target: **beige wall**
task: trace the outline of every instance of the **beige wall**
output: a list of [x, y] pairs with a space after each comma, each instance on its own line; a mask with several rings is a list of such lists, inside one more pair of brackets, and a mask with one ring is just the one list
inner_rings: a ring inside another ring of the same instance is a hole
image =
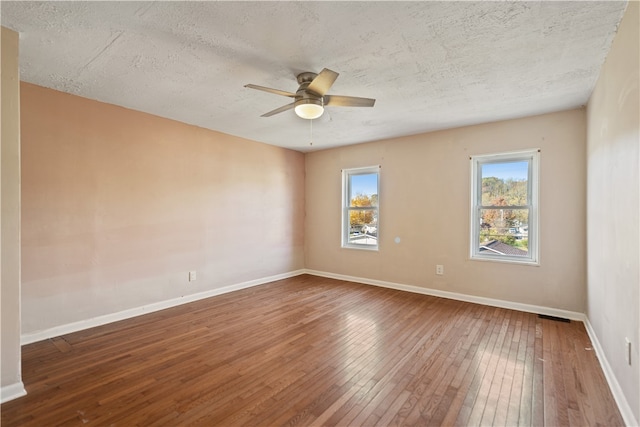
[[1, 314], [1, 376], [2, 400], [23, 392], [21, 383], [20, 320], [20, 117], [20, 91], [18, 61], [18, 34], [3, 27], [1, 33], [1, 136], [0, 167], [1, 180], [0, 195], [0, 216]]
[[[305, 245], [306, 267], [315, 270], [358, 277], [579, 312], [583, 312], [585, 305], [585, 111], [581, 109], [558, 113], [455, 129], [310, 153], [306, 158], [306, 212]], [[540, 167], [540, 266], [532, 266], [469, 260], [470, 155], [541, 148]], [[381, 164], [379, 252], [340, 248], [341, 204], [341, 169]], [[445, 276], [435, 276], [435, 264], [444, 264]], [[399, 245], [394, 242], [395, 236], [400, 238]]]
[[[304, 154], [246, 140], [134, 111], [23, 83], [22, 88], [22, 260], [23, 334], [29, 333], [201, 292], [297, 270], [304, 267]], [[197, 281], [188, 283], [189, 270], [197, 271]]]
[[[587, 315], [601, 345], [607, 360], [628, 402], [636, 421], [640, 421], [640, 317], [640, 140], [639, 51], [640, 3], [631, 1], [628, 7], [588, 105], [587, 115], [588, 135], [587, 233], [588, 237], [588, 296]], [[632, 365], [627, 365], [624, 355], [625, 336], [632, 341]]]

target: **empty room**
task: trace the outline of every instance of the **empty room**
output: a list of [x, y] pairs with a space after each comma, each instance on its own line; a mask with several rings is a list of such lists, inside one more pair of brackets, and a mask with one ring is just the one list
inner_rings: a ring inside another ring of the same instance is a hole
[[640, 420], [640, 3], [636, 1], [499, 2], [161, 1], [136, 2], [1, 1], [1, 75], [1, 425], [6, 426], [283, 426], [475, 426], [638, 426]]

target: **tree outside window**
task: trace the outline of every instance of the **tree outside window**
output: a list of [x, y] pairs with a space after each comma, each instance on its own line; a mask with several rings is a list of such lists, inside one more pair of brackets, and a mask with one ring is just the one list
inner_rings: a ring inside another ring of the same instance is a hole
[[538, 194], [538, 150], [525, 152], [478, 156], [472, 157], [472, 219], [471, 258], [534, 263], [538, 262], [537, 242]]
[[379, 166], [343, 170], [343, 228], [342, 247], [366, 249], [378, 249], [378, 226]]

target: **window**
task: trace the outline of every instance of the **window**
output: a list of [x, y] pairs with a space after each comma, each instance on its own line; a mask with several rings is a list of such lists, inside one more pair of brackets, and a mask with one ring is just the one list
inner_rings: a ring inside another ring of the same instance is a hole
[[539, 150], [522, 152], [477, 156], [472, 157], [471, 188], [471, 259], [479, 259], [506, 261], [538, 264], [538, 174]]
[[378, 211], [379, 189], [379, 166], [343, 170], [343, 192], [342, 247], [378, 250], [378, 232], [379, 220]]

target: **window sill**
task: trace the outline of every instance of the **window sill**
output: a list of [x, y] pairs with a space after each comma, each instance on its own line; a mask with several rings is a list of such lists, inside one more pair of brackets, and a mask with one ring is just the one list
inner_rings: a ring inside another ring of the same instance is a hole
[[342, 245], [341, 248], [344, 249], [353, 249], [358, 250], [369, 251], [378, 252], [379, 247], [378, 246], [358, 245]]
[[489, 262], [494, 262], [512, 264], [529, 266], [534, 267], [539, 267], [541, 262], [537, 261], [521, 260], [512, 258], [482, 257], [475, 256], [471, 256], [469, 259], [472, 261]]

